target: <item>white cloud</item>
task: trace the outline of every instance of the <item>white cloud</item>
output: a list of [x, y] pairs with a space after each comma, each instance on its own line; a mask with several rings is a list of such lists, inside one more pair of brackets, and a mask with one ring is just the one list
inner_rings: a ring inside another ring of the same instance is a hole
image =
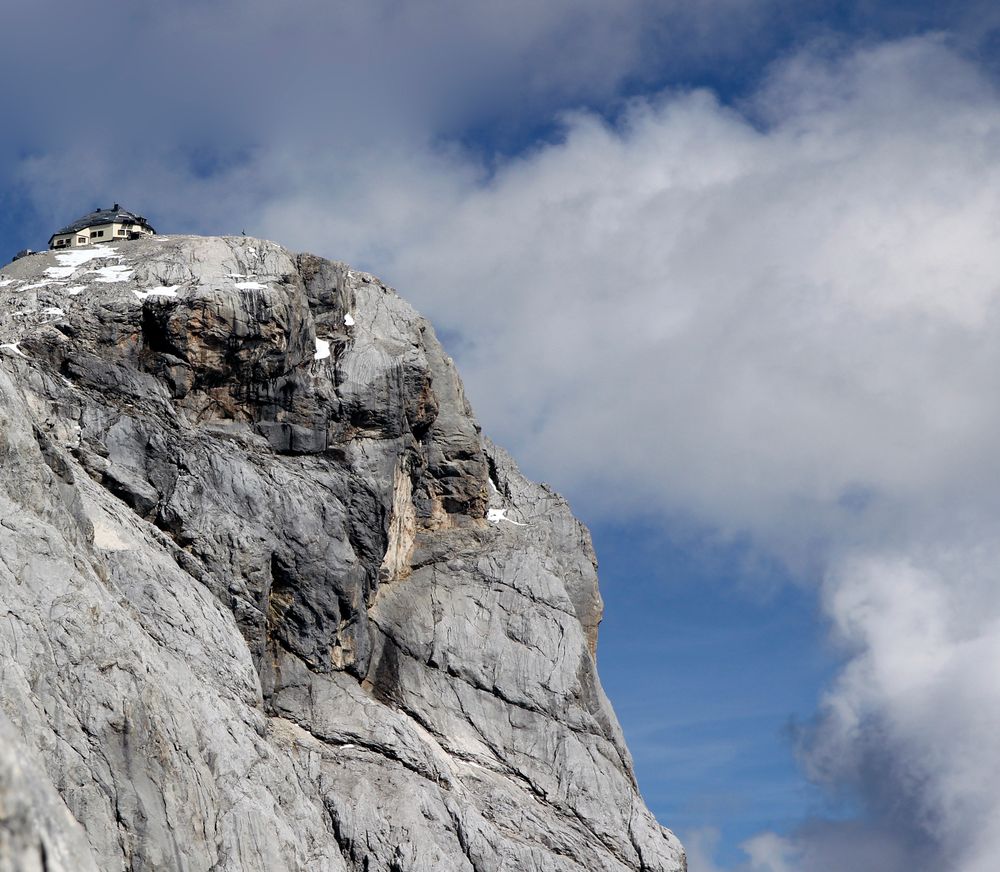
[[794, 848], [788, 841], [770, 833], [764, 833], [749, 840], [743, 845], [743, 849], [749, 857], [750, 869], [754, 872], [793, 872], [797, 868], [796, 864], [801, 861], [795, 857], [796, 852]]
[[713, 860], [720, 837], [719, 830], [709, 827], [688, 832], [683, 834], [688, 866], [688, 872], [722, 872]]
[[1000, 749], [995, 734], [1000, 714], [1000, 684], [992, 667], [1000, 655], [1000, 588], [995, 584], [1000, 557], [995, 529], [982, 528], [971, 540], [912, 547], [905, 553], [870, 553], [842, 562], [826, 582], [827, 607], [841, 638], [856, 654], [827, 697], [822, 716], [807, 746], [806, 761], [817, 776], [835, 782], [868, 784], [870, 796], [892, 814], [906, 813], [911, 826], [933, 834], [937, 856], [928, 858], [964, 872], [984, 872], [996, 868], [1000, 853], [1000, 799], [996, 787], [1000, 773]]

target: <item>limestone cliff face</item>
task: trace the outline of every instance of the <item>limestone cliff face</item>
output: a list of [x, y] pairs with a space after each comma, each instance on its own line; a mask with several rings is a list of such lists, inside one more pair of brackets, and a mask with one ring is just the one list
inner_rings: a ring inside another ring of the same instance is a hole
[[524, 479], [508, 456], [481, 435], [453, 367], [427, 323], [380, 281], [342, 265], [247, 238], [160, 238], [23, 258], [0, 273], [0, 870], [473, 870], [680, 870], [685, 865], [679, 843], [656, 823], [639, 797], [621, 731], [599, 684], [594, 656], [601, 604], [589, 535], [556, 494]]

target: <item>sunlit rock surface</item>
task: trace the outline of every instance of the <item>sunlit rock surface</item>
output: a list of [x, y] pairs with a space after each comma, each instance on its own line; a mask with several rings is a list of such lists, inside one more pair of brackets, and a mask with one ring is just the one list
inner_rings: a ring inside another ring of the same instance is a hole
[[680, 870], [685, 863], [677, 840], [656, 823], [638, 796], [628, 751], [597, 676], [594, 660], [601, 603], [589, 535], [556, 494], [523, 478], [509, 457], [481, 435], [454, 369], [427, 322], [373, 276], [250, 238], [160, 237], [23, 258], [0, 273], [0, 870], [165, 870]]

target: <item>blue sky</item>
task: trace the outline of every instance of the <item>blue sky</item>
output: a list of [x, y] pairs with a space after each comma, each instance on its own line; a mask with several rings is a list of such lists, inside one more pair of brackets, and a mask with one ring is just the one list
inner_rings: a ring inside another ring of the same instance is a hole
[[1000, 97], [997, 66], [1000, 13], [989, 3], [838, 2], [587, 0], [407, 3], [234, 0], [52, 9], [0, 0], [6, 42], [0, 57], [0, 237], [9, 252], [43, 245], [54, 227], [93, 207], [118, 202], [144, 213], [162, 232], [251, 233], [367, 268], [388, 280], [432, 320], [460, 367], [483, 427], [517, 457], [527, 473], [562, 490], [594, 532], [607, 608], [599, 655], [602, 675], [623, 722], [650, 807], [688, 841], [692, 872], [909, 872], [921, 868], [984, 872], [1000, 869], [999, 685], [985, 666], [1000, 654], [1000, 595], [996, 594], [1000, 343]]
[[607, 610], [602, 628], [601, 671], [607, 691], [616, 702], [646, 799], [655, 814], [683, 834], [705, 837], [713, 827], [719, 830], [719, 861], [737, 863], [741, 853], [735, 845], [765, 830], [791, 830], [808, 814], [845, 812], [802, 778], [791, 755], [797, 721], [808, 719], [816, 708], [818, 689], [833, 677], [837, 657], [825, 646], [815, 598], [784, 575], [779, 566], [747, 566], [747, 553], [703, 540], [675, 542], [657, 525], [599, 523], [593, 528]]

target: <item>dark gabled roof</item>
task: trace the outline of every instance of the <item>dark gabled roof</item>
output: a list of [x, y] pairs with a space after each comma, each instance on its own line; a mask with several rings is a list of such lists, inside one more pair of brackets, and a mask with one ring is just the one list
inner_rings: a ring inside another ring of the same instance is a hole
[[110, 209], [98, 209], [80, 218], [51, 235], [50, 240], [56, 236], [75, 233], [92, 226], [113, 223], [139, 225], [155, 233], [154, 229], [149, 225], [145, 218], [129, 211], [121, 209], [116, 205]]

